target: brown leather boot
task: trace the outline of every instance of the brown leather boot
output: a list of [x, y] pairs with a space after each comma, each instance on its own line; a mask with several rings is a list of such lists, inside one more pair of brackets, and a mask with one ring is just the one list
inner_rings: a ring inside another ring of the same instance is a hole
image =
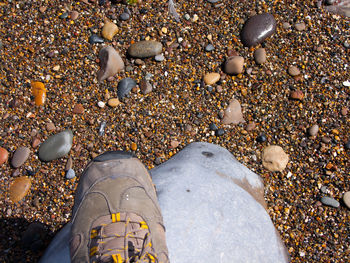
[[73, 210], [72, 226], [70, 248], [72, 262], [154, 262], [169, 263], [168, 252], [165, 239], [165, 230], [154, 187], [148, 172], [141, 162], [128, 153], [122, 152], [106, 152], [96, 158], [88, 165], [80, 179], [75, 196], [75, 202]]

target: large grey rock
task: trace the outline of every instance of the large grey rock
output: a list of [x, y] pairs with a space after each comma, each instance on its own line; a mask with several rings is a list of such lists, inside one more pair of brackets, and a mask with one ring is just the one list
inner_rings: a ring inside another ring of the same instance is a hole
[[60, 158], [66, 155], [70, 150], [72, 146], [73, 136], [73, 132], [69, 129], [49, 137], [45, 142], [40, 145], [39, 152], [39, 158], [43, 161], [49, 161]]
[[107, 46], [107, 47], [102, 48], [99, 53], [100, 66], [100, 70], [98, 71], [97, 76], [98, 81], [102, 81], [117, 74], [119, 72], [124, 69], [124, 63], [121, 57], [117, 51], [111, 46]]
[[241, 38], [243, 45], [248, 47], [255, 46], [261, 43], [268, 37], [269, 37], [275, 33], [276, 29], [276, 21], [272, 14], [267, 13], [263, 13], [265, 14], [256, 15], [248, 19], [243, 27], [242, 31], [241, 32]]
[[[169, 249], [170, 262], [175, 263], [194, 262], [192, 263], [211, 262], [229, 263], [236, 262], [288, 262], [288, 254], [265, 208], [264, 194], [264, 188], [261, 178], [241, 164], [225, 149], [216, 145], [205, 143], [192, 143], [181, 151], [168, 161], [151, 170], [151, 176], [156, 187], [166, 229], [167, 244]], [[68, 252], [70, 224], [68, 224], [54, 239], [40, 262], [70, 262]]]
[[156, 41], [141, 41], [131, 45], [128, 50], [129, 55], [136, 58], [142, 58], [153, 57], [161, 53], [162, 51], [162, 45], [160, 42]]

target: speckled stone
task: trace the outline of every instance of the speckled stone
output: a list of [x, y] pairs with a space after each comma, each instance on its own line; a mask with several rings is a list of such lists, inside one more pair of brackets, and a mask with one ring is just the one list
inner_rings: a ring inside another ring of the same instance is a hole
[[241, 34], [241, 38], [243, 45], [248, 47], [255, 46], [262, 42], [267, 38], [274, 34], [276, 30], [276, 21], [272, 14], [267, 13], [263, 13], [265, 14], [256, 15], [248, 19], [244, 25]]
[[14, 202], [18, 202], [24, 198], [28, 193], [30, 189], [31, 185], [31, 181], [29, 177], [23, 176], [24, 177], [19, 177], [14, 180], [9, 189], [9, 196], [10, 200]]
[[238, 124], [242, 122], [244, 122], [241, 106], [238, 100], [234, 99], [232, 99], [229, 104], [225, 111], [223, 120], [222, 121], [223, 124]]
[[42, 143], [39, 149], [39, 158], [43, 161], [49, 161], [57, 159], [62, 157], [66, 155], [70, 150], [72, 146], [73, 136], [73, 134], [71, 130], [68, 129], [64, 131], [49, 137], [46, 141]]
[[15, 168], [17, 168], [21, 166], [28, 158], [30, 154], [30, 149], [26, 147], [19, 147], [15, 152], [13, 156], [11, 161], [11, 165]]
[[331, 197], [329, 197], [325, 196], [321, 198], [321, 200], [322, 204], [336, 208], [337, 208], [341, 205], [340, 204], [338, 201]]
[[117, 91], [117, 95], [119, 99], [122, 99], [129, 94], [133, 87], [134, 88], [137, 84], [133, 78], [128, 77], [123, 79], [118, 83]]
[[226, 74], [239, 74], [243, 72], [244, 60], [244, 58], [240, 56], [234, 56], [227, 58], [227, 59], [224, 65], [224, 70]]
[[117, 51], [111, 46], [107, 46], [107, 47], [102, 48], [99, 53], [100, 65], [100, 69], [97, 74], [97, 78], [100, 82], [106, 79], [115, 75], [119, 72], [124, 69], [124, 63], [121, 57]]
[[131, 57], [140, 58], [144, 58], [156, 56], [162, 52], [162, 45], [160, 42], [156, 41], [148, 41], [144, 40], [133, 44], [129, 47], [128, 52]]
[[112, 40], [115, 35], [118, 31], [118, 29], [117, 25], [109, 21], [106, 21], [102, 29], [102, 33], [101, 34], [104, 38], [108, 40]]

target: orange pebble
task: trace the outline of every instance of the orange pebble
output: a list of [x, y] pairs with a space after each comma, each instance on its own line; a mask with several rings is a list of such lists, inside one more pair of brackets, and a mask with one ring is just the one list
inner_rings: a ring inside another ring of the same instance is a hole
[[34, 95], [35, 99], [35, 104], [38, 106], [42, 105], [45, 102], [46, 98], [46, 89], [43, 83], [41, 82], [33, 82], [31, 83], [32, 89], [32, 94]]

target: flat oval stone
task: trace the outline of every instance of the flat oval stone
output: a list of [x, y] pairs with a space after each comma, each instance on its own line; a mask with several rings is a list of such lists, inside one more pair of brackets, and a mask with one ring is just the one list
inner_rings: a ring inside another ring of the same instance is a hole
[[15, 152], [13, 156], [11, 161], [11, 165], [15, 168], [17, 168], [21, 166], [28, 158], [30, 153], [30, 149], [26, 147], [19, 147]]
[[319, 126], [316, 124], [312, 125], [308, 130], [308, 134], [311, 136], [316, 136], [319, 130]]
[[119, 99], [121, 99], [125, 97], [131, 90], [133, 88], [138, 84], [132, 78], [128, 77], [123, 79], [118, 83], [117, 91], [117, 95]]
[[119, 19], [120, 17], [120, 20], [125, 21], [129, 20], [130, 18], [130, 14], [126, 12], [124, 12], [120, 15]]
[[248, 19], [242, 29], [241, 34], [241, 38], [243, 45], [248, 47], [255, 46], [263, 42], [267, 38], [274, 34], [276, 30], [276, 21], [272, 14], [267, 13], [263, 13], [265, 14], [256, 15]]
[[7, 150], [4, 148], [0, 147], [0, 165], [5, 164], [3, 163], [7, 162], [8, 158], [8, 154], [9, 155]]
[[204, 77], [204, 81], [206, 85], [210, 85], [214, 84], [220, 80], [220, 74], [218, 73], [213, 72], [211, 73], [207, 73]]
[[162, 45], [160, 42], [156, 41], [141, 41], [131, 45], [128, 50], [129, 55], [136, 58], [144, 58], [156, 56], [162, 52]]
[[266, 50], [263, 48], [259, 48], [254, 51], [254, 58], [257, 64], [262, 64], [266, 62]]
[[331, 197], [329, 197], [325, 196], [321, 198], [321, 202], [322, 204], [336, 208], [337, 208], [341, 205], [340, 204], [338, 201]]
[[16, 202], [17, 202], [23, 199], [27, 194], [30, 189], [31, 185], [31, 181], [29, 177], [23, 176], [24, 177], [19, 177], [14, 180], [9, 189], [9, 197], [11, 201]]
[[108, 105], [111, 107], [116, 107], [121, 104], [120, 103], [120, 102], [118, 98], [112, 98], [108, 100]]
[[70, 150], [72, 146], [73, 136], [73, 132], [69, 129], [49, 137], [44, 143], [42, 143], [39, 149], [39, 158], [43, 161], [49, 161], [60, 158], [66, 155]]

